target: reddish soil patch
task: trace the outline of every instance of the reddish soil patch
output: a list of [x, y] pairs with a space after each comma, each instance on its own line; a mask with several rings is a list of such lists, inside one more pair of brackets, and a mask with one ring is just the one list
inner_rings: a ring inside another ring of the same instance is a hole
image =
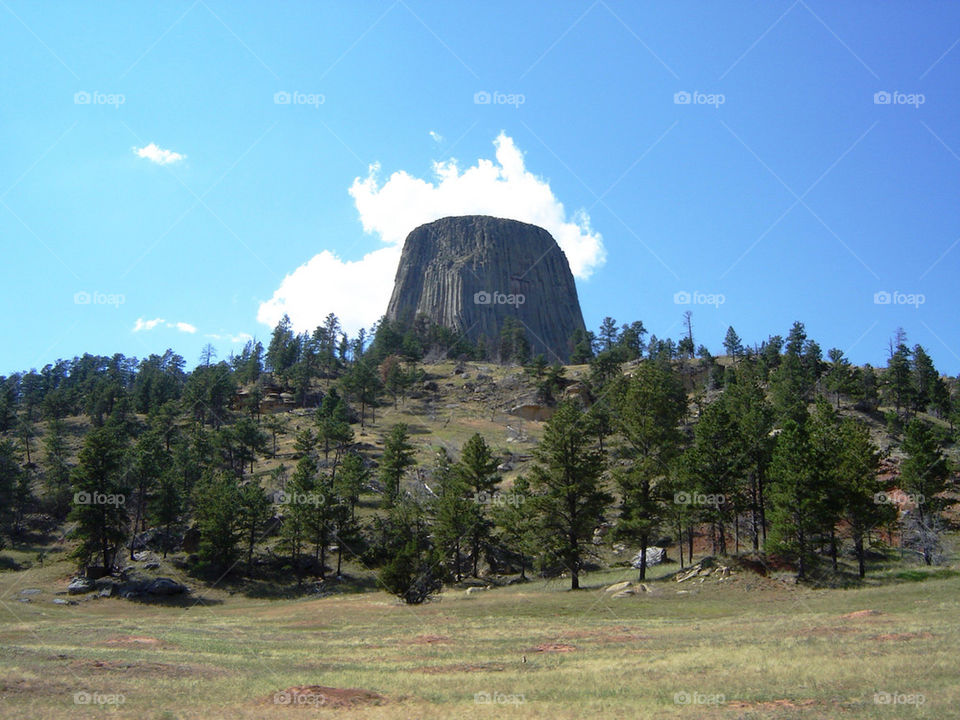
[[788, 699], [776, 699], [778, 700], [753, 702], [741, 701], [728, 701], [725, 706], [737, 709], [760, 709], [764, 710], [793, 709], [813, 706], [817, 704], [817, 700], [811, 699], [796, 701]]
[[465, 673], [480, 672], [499, 672], [505, 670], [505, 666], [501, 663], [482, 663], [480, 664], [458, 664], [439, 666], [424, 666], [416, 669], [416, 671], [426, 674]]
[[873, 636], [871, 639], [879, 641], [902, 641], [916, 639], [928, 639], [934, 637], [932, 633], [926, 632], [908, 632], [906, 633], [892, 633]]
[[801, 637], [816, 636], [827, 636], [858, 632], [856, 628], [848, 627], [817, 627], [797, 632], [797, 636]]
[[867, 609], [849, 613], [841, 616], [842, 619], [859, 619], [867, 617], [878, 616], [882, 614], [880, 611], [873, 609]]
[[450, 637], [439, 635], [432, 635], [428, 634], [426, 635], [420, 635], [406, 641], [405, 642], [409, 644], [424, 645], [447, 643], [451, 641]]
[[542, 643], [527, 651], [529, 652], [560, 652], [562, 653], [575, 651], [576, 650], [575, 646], [562, 643]]
[[75, 659], [70, 662], [70, 666], [80, 670], [91, 670], [97, 672], [124, 673], [143, 675], [171, 677], [182, 677], [209, 676], [220, 674], [218, 670], [212, 667], [193, 664], [174, 664], [159, 662]]
[[631, 632], [631, 629], [626, 627], [618, 627], [607, 630], [583, 630], [567, 631], [561, 634], [564, 639], [575, 639], [592, 640], [603, 643], [607, 642], [612, 643], [623, 643], [641, 640], [650, 640], [650, 636], [643, 635]]
[[386, 697], [370, 690], [353, 688], [337, 688], [315, 685], [292, 686], [276, 693], [266, 700], [272, 704], [293, 707], [327, 707], [340, 708], [366, 704], [373, 704], [378, 705], [388, 700]]
[[107, 639], [103, 644], [111, 646], [121, 645], [122, 646], [126, 645], [137, 646], [157, 646], [161, 644], [160, 640], [156, 638], [147, 636], [128, 636], [118, 636]]

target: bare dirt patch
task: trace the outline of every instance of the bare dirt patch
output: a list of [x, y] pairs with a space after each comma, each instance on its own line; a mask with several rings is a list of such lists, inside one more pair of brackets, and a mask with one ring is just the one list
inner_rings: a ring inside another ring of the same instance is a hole
[[871, 639], [879, 641], [903, 641], [917, 639], [929, 639], [934, 637], [932, 633], [926, 632], [907, 632], [903, 633], [894, 633], [882, 634], [874, 636]]
[[420, 635], [405, 641], [406, 644], [423, 645], [442, 644], [451, 642], [451, 638], [447, 636], [426, 634], [427, 635]]
[[68, 665], [79, 671], [86, 671], [127, 674], [139, 676], [166, 677], [210, 677], [223, 673], [218, 669], [208, 666], [193, 664], [176, 664], [160, 662], [87, 659], [72, 659]]
[[542, 643], [530, 649], [526, 652], [557, 652], [562, 653], [575, 651], [577, 648], [573, 645], [562, 643]]
[[456, 664], [437, 666], [422, 666], [414, 671], [426, 674], [447, 674], [484, 672], [500, 672], [505, 670], [506, 666], [501, 663], [480, 663], [478, 664]]
[[104, 641], [103, 645], [114, 646], [153, 647], [159, 646], [161, 643], [160, 639], [148, 636], [138, 636], [126, 635], [111, 637]]
[[796, 709], [808, 707], [816, 705], [818, 701], [814, 699], [797, 700], [785, 699], [776, 699], [778, 700], [752, 702], [744, 701], [727, 701], [726, 706], [731, 708], [743, 710], [751, 709], [754, 710], [767, 710], [771, 711], [783, 709]]
[[280, 706], [297, 707], [318, 707], [345, 708], [360, 705], [381, 705], [389, 700], [384, 696], [370, 690], [355, 688], [336, 688], [317, 685], [293, 686], [278, 692], [266, 699], [269, 703]]
[[845, 614], [840, 617], [843, 619], [859, 619], [878, 616], [883, 614], [879, 611], [874, 609], [866, 609]]
[[591, 630], [574, 630], [563, 632], [561, 638], [572, 640], [578, 639], [598, 642], [601, 643], [625, 643], [653, 639], [649, 636], [634, 632], [629, 627], [616, 627], [605, 630], [601, 629]]

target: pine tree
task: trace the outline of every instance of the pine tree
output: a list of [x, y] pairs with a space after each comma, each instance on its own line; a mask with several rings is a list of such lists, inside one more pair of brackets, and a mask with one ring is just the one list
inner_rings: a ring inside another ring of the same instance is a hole
[[813, 562], [813, 548], [816, 535], [822, 528], [820, 514], [824, 498], [818, 475], [812, 466], [812, 453], [808, 430], [791, 417], [784, 424], [778, 438], [771, 465], [771, 501], [772, 505], [769, 544], [772, 549], [796, 560], [798, 569], [798, 581], [806, 578]]
[[116, 555], [126, 536], [129, 521], [126, 499], [129, 490], [124, 470], [124, 443], [114, 428], [106, 426], [89, 431], [85, 437], [73, 473], [74, 505], [71, 516], [77, 523], [76, 534], [80, 541], [74, 555], [82, 565], [89, 565], [98, 558], [102, 567], [108, 572], [113, 566]]
[[252, 571], [254, 547], [264, 533], [265, 526], [272, 516], [272, 510], [270, 500], [267, 496], [258, 482], [250, 481], [240, 489], [238, 501], [238, 529], [245, 541], [247, 554], [246, 571], [248, 577]]
[[623, 381], [623, 389], [615, 391], [614, 423], [625, 441], [624, 454], [631, 464], [615, 473], [621, 499], [620, 518], [616, 528], [616, 537], [640, 543], [640, 580], [645, 579], [647, 547], [662, 523], [665, 499], [658, 484], [667, 477], [671, 461], [679, 453], [682, 440], [679, 424], [686, 413], [686, 394], [679, 379], [668, 363], [660, 361], [646, 361], [639, 364], [631, 377]]
[[915, 418], [907, 425], [902, 448], [907, 457], [901, 465], [901, 483], [904, 490], [916, 498], [916, 512], [921, 550], [926, 565], [931, 565], [937, 548], [940, 531], [939, 512], [944, 502], [938, 496], [945, 489], [949, 471], [947, 460], [937, 439], [927, 424]]
[[384, 487], [385, 496], [388, 504], [393, 503], [400, 494], [401, 488], [401, 482], [407, 470], [415, 464], [413, 447], [408, 440], [409, 436], [406, 424], [399, 423], [393, 426], [384, 443], [384, 450], [380, 460], [378, 472], [380, 480]]
[[892, 505], [876, 502], [877, 474], [880, 459], [878, 450], [872, 441], [867, 427], [851, 418], [841, 420], [839, 445], [841, 449], [837, 476], [840, 486], [840, 495], [842, 499], [842, 516], [848, 525], [858, 563], [858, 571], [861, 578], [865, 577], [865, 553], [864, 540], [873, 529], [891, 520], [894, 513]]
[[240, 539], [241, 531], [238, 521], [238, 507], [240, 503], [240, 491], [235, 478], [231, 473], [206, 470], [195, 488], [195, 513], [200, 534], [199, 555], [201, 567], [220, 573], [225, 574], [231, 570], [238, 557], [238, 543]]
[[472, 575], [477, 578], [480, 553], [489, 537], [492, 525], [487, 510], [501, 478], [497, 474], [498, 464], [485, 440], [479, 433], [475, 433], [465, 444], [461, 452], [461, 457], [453, 470], [472, 495], [472, 499], [476, 506], [475, 513], [476, 517], [471, 529], [472, 559]]
[[470, 497], [470, 489], [464, 477], [456, 471], [445, 449], [440, 448], [435, 455], [433, 470], [434, 491], [435, 495], [432, 506], [436, 543], [446, 565], [452, 555], [452, 565], [447, 574], [459, 583], [463, 576], [461, 559], [463, 546], [469, 542], [475, 531], [475, 527], [480, 521], [480, 506], [475, 497]]
[[531, 472], [532, 504], [540, 518], [539, 538], [546, 562], [560, 562], [570, 572], [571, 590], [579, 589], [579, 580], [588, 541], [612, 500], [602, 487], [602, 476], [605, 465], [603, 454], [594, 445], [589, 418], [573, 401], [564, 401], [547, 423], [541, 440], [534, 452], [535, 464]]

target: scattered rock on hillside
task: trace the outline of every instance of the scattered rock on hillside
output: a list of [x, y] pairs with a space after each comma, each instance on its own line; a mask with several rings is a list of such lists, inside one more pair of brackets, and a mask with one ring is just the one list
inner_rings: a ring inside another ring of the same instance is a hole
[[78, 577], [73, 579], [68, 586], [67, 590], [68, 594], [73, 595], [84, 594], [90, 592], [94, 589], [94, 583], [87, 579]]
[[[646, 566], [651, 567], [659, 564], [665, 561], [666, 557], [666, 552], [664, 548], [660, 547], [648, 547], [646, 550]], [[631, 565], [638, 570], [641, 565], [641, 555], [638, 551], [631, 561]]]

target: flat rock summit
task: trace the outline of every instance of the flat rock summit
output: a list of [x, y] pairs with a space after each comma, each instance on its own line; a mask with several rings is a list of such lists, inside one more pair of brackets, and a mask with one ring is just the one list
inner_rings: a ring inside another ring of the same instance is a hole
[[508, 317], [514, 317], [526, 331], [532, 355], [543, 354], [548, 362], [568, 360], [571, 349], [569, 340], [576, 329], [585, 329], [573, 276], [566, 257], [552, 236], [543, 228], [514, 220], [483, 216], [459, 216], [443, 218], [416, 228], [406, 238], [386, 316], [391, 321], [410, 322], [422, 315], [439, 324], [461, 332], [474, 343], [483, 337], [488, 346], [495, 344]]

